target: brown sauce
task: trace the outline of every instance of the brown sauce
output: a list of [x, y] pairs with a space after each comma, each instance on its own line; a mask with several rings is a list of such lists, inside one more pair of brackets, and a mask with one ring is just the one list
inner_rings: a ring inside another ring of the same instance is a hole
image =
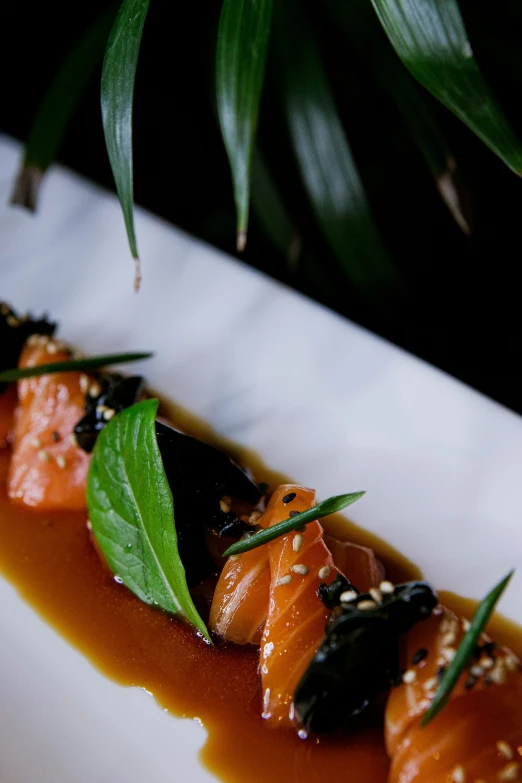
[[[153, 693], [159, 703], [175, 715], [201, 719], [209, 734], [200, 758], [211, 771], [232, 783], [292, 782], [319, 783], [331, 776], [350, 783], [387, 783], [388, 762], [384, 747], [382, 726], [370, 727], [343, 739], [299, 739], [293, 731], [272, 730], [261, 720], [257, 651], [219, 643], [211, 650], [180, 623], [140, 602], [105, 571], [89, 540], [83, 513], [41, 514], [9, 505], [5, 491], [5, 477], [10, 453], [0, 449], [0, 570], [17, 588], [22, 597], [106, 675], [122, 685], [142, 687]], [[374, 547], [393, 581], [416, 578], [420, 572], [380, 541], [343, 520], [331, 523], [350, 539]], [[522, 641], [520, 631], [496, 620], [494, 624], [498, 637], [522, 654]], [[249, 455], [235, 453], [253, 467], [257, 476], [273, 477]], [[447, 603], [469, 615], [474, 607], [451, 596]], [[187, 426], [183, 427], [210, 440], [209, 432]]]

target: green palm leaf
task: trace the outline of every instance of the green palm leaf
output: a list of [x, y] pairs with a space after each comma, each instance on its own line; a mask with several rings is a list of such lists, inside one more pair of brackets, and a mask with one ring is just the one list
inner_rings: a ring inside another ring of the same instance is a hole
[[216, 59], [216, 85], [218, 114], [223, 138], [231, 169], [237, 214], [237, 245], [239, 252], [245, 248], [247, 236], [252, 159], [257, 127], [260, 101], [264, 77], [272, 11], [273, 0], [224, 0], [219, 24]]
[[319, 224], [339, 264], [352, 281], [371, 299], [391, 297], [402, 288], [398, 274], [382, 243], [372, 216], [364, 187], [337, 111], [332, 93], [311, 33], [297, 3], [286, 0], [278, 8], [278, 52], [280, 59], [283, 102], [293, 148], [304, 184]]
[[122, 209], [131, 253], [136, 261], [135, 288], [139, 287], [140, 275], [137, 244], [134, 223], [133, 165], [132, 150], [132, 118], [134, 87], [137, 63], [144, 24], [150, 0], [124, 0], [112, 28], [105, 55], [101, 85], [101, 101], [102, 117], [107, 149], [118, 195]]
[[371, 0], [385, 30], [401, 60], [416, 78], [439, 100], [453, 112], [517, 174], [522, 174], [522, 147], [506, 117], [483, 78], [476, 62], [456, 0]]
[[114, 17], [114, 10], [106, 10], [98, 17], [68, 55], [45, 94], [39, 107], [25, 145], [22, 167], [17, 176], [11, 200], [13, 204], [19, 204], [32, 210], [36, 209], [39, 188], [43, 175], [55, 158], [73, 114], [79, 103], [89, 81], [101, 60]]

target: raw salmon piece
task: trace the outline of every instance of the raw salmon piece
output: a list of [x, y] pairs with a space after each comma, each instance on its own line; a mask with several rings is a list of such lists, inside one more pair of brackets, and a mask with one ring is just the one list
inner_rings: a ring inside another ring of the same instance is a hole
[[[449, 610], [438, 608], [431, 618], [415, 626], [408, 635], [403, 664], [416, 672], [413, 681], [392, 690], [386, 709], [386, 744], [392, 763], [389, 783], [446, 783], [453, 780], [496, 782], [500, 780], [522, 780], [522, 761], [517, 750], [522, 744], [522, 675], [517, 657], [509, 649], [492, 645], [489, 637], [483, 635], [479, 645], [482, 649], [480, 657], [472, 660], [452, 693], [449, 704], [424, 728], [420, 728], [420, 719], [429, 706], [438, 685], [437, 671], [445, 666], [464, 635], [463, 623]], [[421, 661], [413, 666], [413, 661], [420, 657]], [[518, 768], [507, 766], [516, 763]]]
[[268, 611], [270, 580], [270, 572], [267, 546], [263, 546], [237, 556], [229, 557], [221, 574], [213, 596], [208, 627], [229, 641], [239, 644], [260, 644], [262, 634]]
[[381, 562], [376, 558], [375, 554], [371, 548], [341, 540], [335, 537], [325, 534], [324, 541], [332, 555], [335, 565], [360, 592], [367, 592], [370, 588], [378, 586], [385, 579], [385, 571]]
[[[85, 491], [86, 477], [90, 456], [72, 442], [74, 426], [83, 415], [86, 390], [95, 380], [79, 372], [51, 374], [22, 380], [18, 384], [18, 394], [19, 402], [16, 410], [13, 434], [13, 452], [8, 479], [8, 492], [12, 501], [45, 510], [72, 509], [83, 509], [86, 505]], [[19, 366], [28, 367], [70, 360], [70, 353], [62, 344], [48, 337], [36, 335], [27, 341], [21, 356]]]
[[[290, 533], [267, 544], [271, 574], [269, 609], [261, 643], [261, 669], [263, 700], [263, 717], [273, 725], [290, 726], [293, 722], [293, 694], [306, 668], [312, 659], [324, 637], [329, 612], [318, 597], [318, 587], [321, 582], [330, 583], [339, 573], [324, 542], [322, 526], [316, 521], [306, 525], [306, 530]], [[292, 485], [282, 485], [274, 492], [264, 516], [273, 525], [287, 518], [291, 511], [303, 512], [313, 506], [315, 498], [314, 490]]]
[[4, 393], [0, 395], [0, 448], [5, 448], [9, 442], [14, 420], [14, 413], [17, 402], [17, 393], [15, 384], [11, 384], [7, 388]]

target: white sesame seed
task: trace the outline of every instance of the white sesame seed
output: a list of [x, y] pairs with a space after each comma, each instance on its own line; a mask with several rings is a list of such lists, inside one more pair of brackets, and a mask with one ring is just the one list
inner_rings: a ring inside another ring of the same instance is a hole
[[481, 660], [481, 665], [483, 669], [487, 671], [491, 669], [495, 666], [495, 661], [491, 658], [488, 657], [483, 660]]
[[513, 759], [514, 754], [512, 748], [507, 742], [503, 741], [497, 741], [496, 746], [497, 750], [501, 756], [505, 759], [509, 761]]
[[262, 515], [261, 512], [257, 511], [253, 511], [250, 515], [249, 520], [249, 524], [253, 525], [257, 524], [257, 522]]
[[471, 625], [470, 621], [464, 618], [463, 618], [461, 622], [462, 622], [462, 627], [465, 633], [466, 631], [466, 634], [469, 630], [471, 626]]
[[387, 580], [380, 582], [379, 588], [380, 590], [383, 594], [390, 594], [394, 593], [395, 589], [395, 587], [393, 583]]
[[68, 438], [70, 443], [73, 445], [77, 446], [77, 442], [76, 435], [73, 433], [71, 433]]
[[38, 458], [42, 461], [49, 461], [50, 459], [49, 455], [47, 451], [42, 449], [38, 453]]
[[302, 564], [295, 564], [290, 567], [290, 570], [297, 574], [305, 576], [309, 573], [309, 569], [306, 565]]
[[358, 598], [358, 594], [356, 591], [352, 590], [347, 590], [340, 594], [340, 601], [343, 603], [348, 603], [353, 601]]
[[230, 506], [222, 500], [220, 500], [220, 508], [223, 513], [228, 513], [230, 510]]
[[408, 669], [403, 675], [402, 679], [404, 683], [409, 684], [413, 683], [416, 679], [416, 673], [414, 669]]
[[502, 781], [509, 781], [516, 780], [518, 776], [519, 768], [519, 764], [516, 762], [511, 762], [504, 767], [497, 775], [498, 779]]
[[91, 532], [93, 528], [92, 529], [92, 524], [90, 520], [91, 519], [87, 519], [86, 525], [87, 529]]
[[236, 561], [240, 559], [241, 558], [241, 554], [235, 554], [237, 555], [233, 555], [229, 556], [229, 559], [232, 561]]
[[452, 631], [445, 633], [442, 638], [441, 643], [443, 647], [449, 647], [455, 644], [456, 640], [456, 635], [457, 634]]
[[330, 566], [326, 565], [319, 569], [318, 574], [319, 579], [323, 580], [327, 579], [330, 574], [331, 568], [330, 570]]
[[20, 322], [19, 322], [18, 318], [15, 317], [11, 315], [8, 315], [6, 319], [7, 324], [12, 327], [18, 327]]
[[299, 738], [303, 740], [307, 739], [308, 735], [308, 732], [304, 729], [300, 729], [297, 733]]
[[40, 448], [42, 445], [40, 438], [36, 437], [31, 440], [31, 445], [35, 448]]
[[58, 350], [58, 347], [55, 342], [49, 342], [47, 345], [47, 352], [50, 354], [56, 354]]
[[31, 347], [35, 347], [38, 343], [38, 338], [39, 336], [35, 334], [32, 335], [31, 334], [27, 340], [27, 345]]
[[381, 603], [383, 598], [382, 593], [379, 589], [375, 588], [370, 588], [369, 593], [373, 599], [376, 603]]
[[478, 665], [475, 665], [470, 668], [470, 675], [476, 678], [480, 678], [484, 673], [484, 671], [481, 665], [477, 664]]
[[304, 538], [302, 534], [298, 533], [294, 536], [292, 543], [292, 547], [294, 552], [298, 553], [301, 549], [303, 546], [304, 542]]
[[508, 655], [505, 659], [505, 664], [508, 671], [512, 672], [516, 671], [518, 667], [518, 663], [517, 659], [513, 656], [512, 655]]
[[437, 677], [432, 677], [424, 682], [423, 686], [424, 690], [429, 691], [434, 690], [438, 687], [439, 682]]
[[112, 419], [115, 414], [115, 410], [110, 408], [108, 408], [103, 412], [103, 416], [104, 420], [108, 421]]
[[466, 779], [466, 774], [463, 766], [459, 765], [453, 769], [452, 774], [452, 783], [465, 783]]
[[451, 662], [454, 658], [456, 654], [456, 649], [451, 647], [447, 647], [442, 650], [441, 653], [443, 657], [447, 662]]
[[222, 500], [230, 506], [231, 504], [231, 496], [225, 495], [226, 496], [222, 496]]
[[90, 385], [88, 392], [90, 397], [96, 397], [100, 396], [102, 392], [102, 388], [98, 382], [94, 381]]
[[493, 683], [500, 685], [504, 684], [506, 680], [506, 669], [504, 661], [498, 660], [495, 666], [491, 671], [489, 676]]
[[290, 584], [292, 580], [292, 576], [289, 574], [280, 578], [277, 583], [278, 586], [282, 586]]
[[86, 393], [89, 387], [89, 379], [87, 375], [83, 374], [80, 377], [79, 381], [80, 389], [83, 393]]
[[66, 461], [63, 455], [58, 455], [56, 458], [56, 462], [59, 468], [64, 469], [66, 466]]
[[377, 604], [372, 600], [362, 600], [357, 604], [357, 608], [363, 611], [365, 611], [370, 610], [376, 608]]

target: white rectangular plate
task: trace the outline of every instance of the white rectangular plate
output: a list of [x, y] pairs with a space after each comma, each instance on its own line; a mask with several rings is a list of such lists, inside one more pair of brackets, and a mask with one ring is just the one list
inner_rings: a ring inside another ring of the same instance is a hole
[[[37, 216], [3, 206], [0, 215], [0, 296], [20, 309], [47, 310], [61, 323], [60, 334], [88, 353], [152, 349], [157, 356], [143, 368], [153, 387], [205, 419], [217, 432], [257, 452], [268, 466], [316, 488], [320, 497], [352, 490], [367, 489], [366, 498], [351, 509], [353, 518], [392, 544], [419, 565], [434, 585], [478, 598], [513, 566], [522, 566], [522, 532], [519, 491], [522, 474], [522, 419], [442, 373], [270, 279], [238, 263], [139, 209], [136, 227], [144, 269], [141, 294], [132, 292], [133, 271], [116, 198], [58, 167], [45, 180]], [[142, 690], [121, 688], [103, 677], [20, 600], [12, 588], [0, 578], [0, 783], [170, 782], [181, 779], [197, 783], [213, 779], [196, 758], [205, 736], [199, 724], [169, 717]], [[21, 150], [6, 138], [0, 141], [0, 204], [6, 204]], [[522, 569], [502, 602], [500, 610], [522, 623]]]

